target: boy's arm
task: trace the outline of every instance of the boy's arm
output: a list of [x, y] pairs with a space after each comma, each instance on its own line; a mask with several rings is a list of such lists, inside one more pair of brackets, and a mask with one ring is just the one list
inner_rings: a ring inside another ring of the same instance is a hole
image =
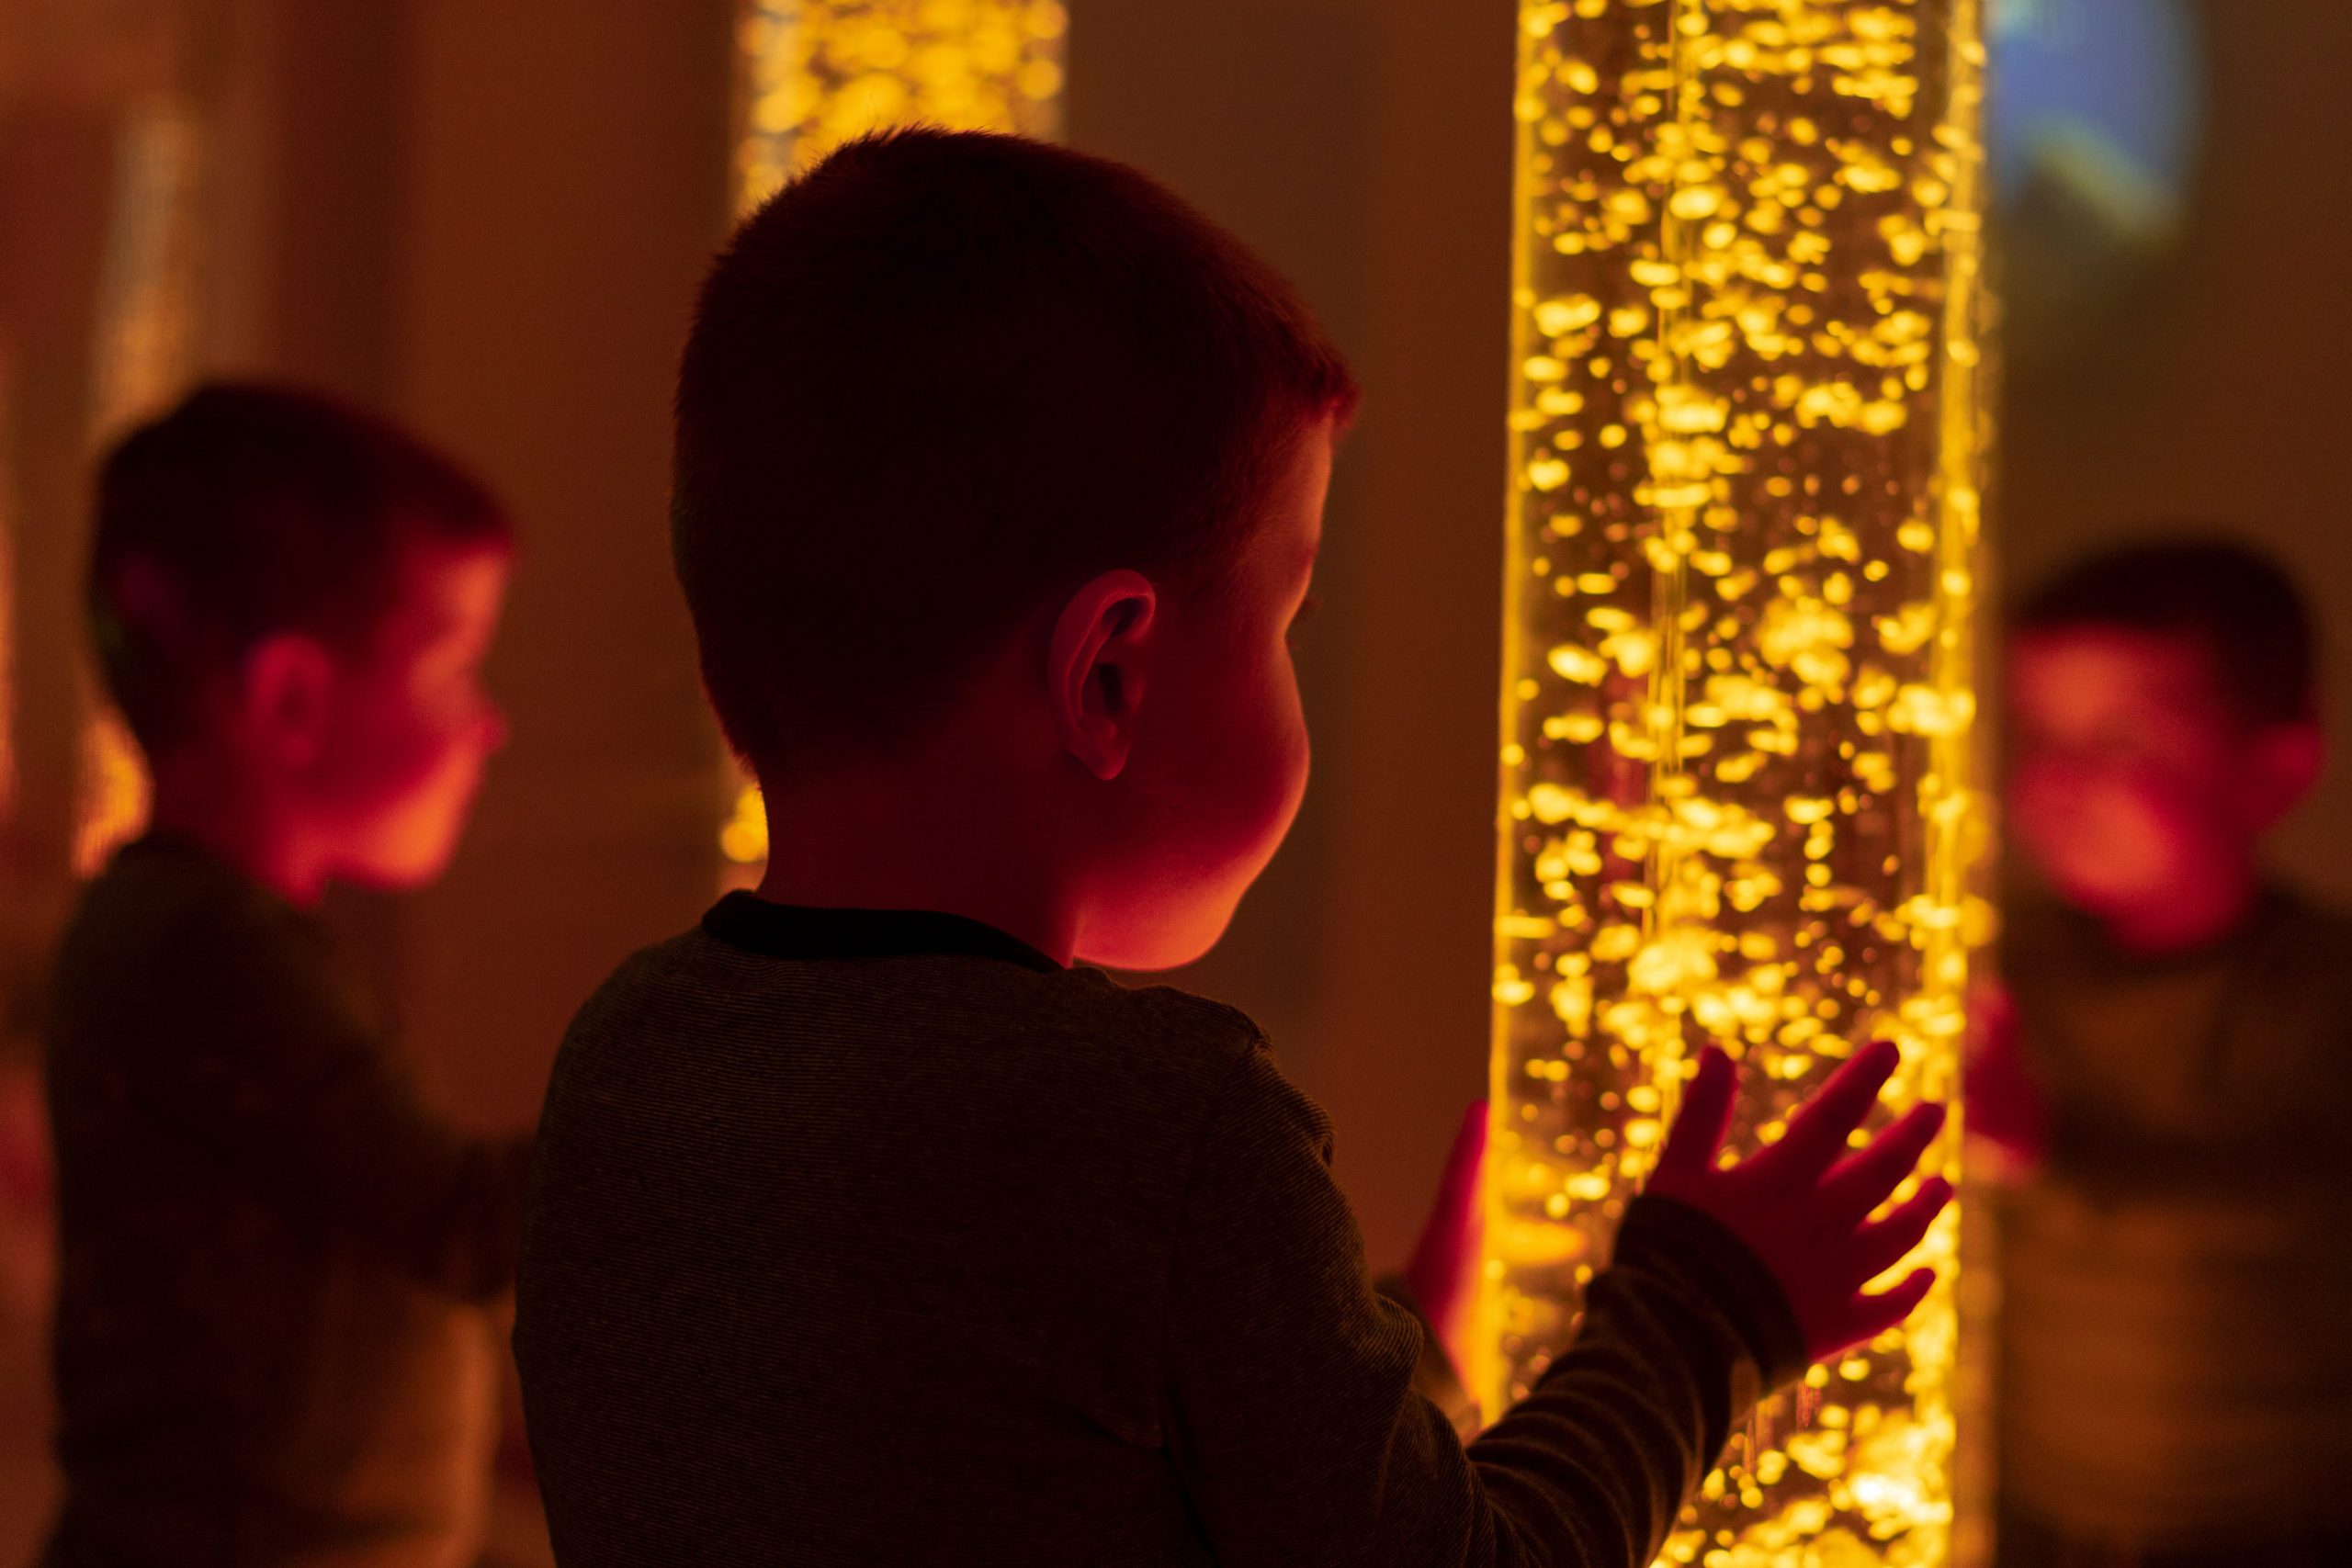
[[1728, 1234], [1699, 1212], [1657, 1198], [1636, 1202], [1619, 1238], [1617, 1265], [1593, 1281], [1580, 1334], [1532, 1393], [1465, 1451], [1445, 1416], [1414, 1389], [1422, 1333], [1408, 1312], [1372, 1291], [1353, 1219], [1328, 1168], [1328, 1124], [1257, 1051], [1227, 1090], [1196, 1172], [1175, 1264], [1169, 1327], [1170, 1453], [1220, 1560], [1231, 1563], [1377, 1561], [1464, 1564], [1567, 1564], [1637, 1568], [1654, 1557], [1685, 1497], [1713, 1461], [1738, 1414], [1770, 1384], [1802, 1370], [1804, 1345], [1772, 1279]]
[[2026, 1065], [2015, 1004], [2006, 989], [1993, 982], [1978, 982], [1969, 994], [1963, 1068], [1964, 1122], [1972, 1175], [1996, 1185], [2010, 1185], [2030, 1177], [2051, 1149], [2052, 1118], [2045, 1096]]
[[1453, 1430], [1466, 1443], [1482, 1427], [1481, 1413], [1440, 1332], [1406, 1280], [1396, 1275], [1379, 1277], [1374, 1288], [1385, 1301], [1404, 1310], [1414, 1321], [1421, 1340], [1413, 1382], [1414, 1390], [1443, 1414]]
[[1415, 1383], [1419, 1392], [1444, 1413], [1456, 1432], [1466, 1443], [1483, 1426], [1479, 1408], [1459, 1371], [1470, 1363], [1484, 1235], [1481, 1181], [1488, 1122], [1488, 1104], [1482, 1099], [1467, 1106], [1450, 1149], [1429, 1214], [1404, 1269], [1379, 1279], [1374, 1289], [1410, 1312], [1421, 1329], [1422, 1345]]
[[266, 1205], [297, 1225], [353, 1236], [413, 1279], [467, 1300], [488, 1300], [512, 1285], [530, 1142], [462, 1137], [429, 1111], [385, 1040], [291, 932], [239, 924], [192, 922], [148, 978], [160, 1022], [124, 1077], [124, 1089], [155, 1119], [239, 1173]]

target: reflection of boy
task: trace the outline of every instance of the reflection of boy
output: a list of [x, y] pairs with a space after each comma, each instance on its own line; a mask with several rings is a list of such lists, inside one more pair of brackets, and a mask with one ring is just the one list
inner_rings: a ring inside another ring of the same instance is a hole
[[478, 682], [507, 576], [507, 523], [475, 483], [396, 430], [315, 398], [266, 388], [208, 388], [118, 447], [102, 472], [90, 592], [103, 672], [153, 768], [155, 823], [88, 887], [61, 949], [50, 1030], [49, 1078], [58, 1166], [62, 1263], [54, 1336], [65, 1497], [48, 1558], [55, 1564], [455, 1566], [478, 1540], [498, 1396], [495, 1347], [478, 1304], [508, 1288], [526, 1147], [464, 1141], [424, 1112], [394, 1059], [385, 1014], [310, 911], [331, 879], [399, 888], [430, 881], [446, 863], [503, 722]]
[[2011, 820], [2018, 848], [2050, 895], [2014, 910], [2004, 961], [2011, 997], [1971, 1078], [1972, 1126], [2023, 1174], [2007, 1205], [2001, 1400], [2005, 1564], [2352, 1562], [2352, 923], [2268, 880], [2257, 863], [2260, 840], [2314, 783], [2322, 760], [2309, 621], [2296, 591], [2273, 565], [2234, 546], [2185, 542], [2129, 548], [2083, 563], [2026, 603], [2011, 642]]
[[1805, 1360], [1899, 1321], [1927, 1280], [1860, 1293], [1910, 1249], [1948, 1194], [1939, 1181], [1870, 1223], [1938, 1125], [1923, 1110], [1849, 1157], [1847, 1140], [1894, 1066], [1891, 1048], [1864, 1050], [1773, 1149], [1726, 1170], [1713, 1160], [1732, 1100], [1729, 1060], [1707, 1055], [1648, 1195], [1632, 1206], [1579, 1337], [1524, 1401], [1468, 1449], [1414, 1383], [1422, 1332], [1370, 1286], [1355, 1224], [1329, 1171], [1329, 1123], [1280, 1074], [1249, 1019], [1180, 991], [1124, 988], [1073, 958], [1160, 969], [1205, 950], [1283, 836], [1306, 783], [1306, 742], [1286, 637], [1309, 588], [1334, 435], [1353, 400], [1347, 371], [1290, 290], [1220, 231], [1130, 169], [1007, 138], [919, 132], [852, 144], [744, 226], [707, 283], [679, 386], [674, 541], [713, 705], [763, 784], [774, 853], [763, 884], [623, 966], [575, 1020], [550, 1086], [519, 1290], [515, 1345], [555, 1551], [568, 1568], [651, 1563], [1645, 1563], [1751, 1396]]

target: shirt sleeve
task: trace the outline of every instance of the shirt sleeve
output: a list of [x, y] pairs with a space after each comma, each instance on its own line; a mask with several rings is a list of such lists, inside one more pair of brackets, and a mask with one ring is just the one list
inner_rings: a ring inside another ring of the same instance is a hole
[[1479, 1409], [1440, 1337], [1401, 1275], [1384, 1275], [1374, 1281], [1374, 1290], [1383, 1297], [1406, 1310], [1413, 1318], [1422, 1344], [1415, 1371], [1414, 1386], [1419, 1393], [1441, 1410], [1456, 1434], [1466, 1443], [1482, 1427]]
[[122, 1076], [122, 1088], [153, 1121], [208, 1152], [250, 1184], [261, 1201], [296, 1225], [350, 1237], [418, 1282], [469, 1301], [486, 1301], [512, 1287], [530, 1141], [466, 1138], [430, 1112], [384, 1035], [339, 981], [323, 933], [248, 919], [188, 921], [149, 977], [153, 1026]]
[[1353, 1217], [1330, 1175], [1329, 1123], [1259, 1049], [1243, 1061], [1222, 1096], [1198, 1159], [1172, 1268], [1166, 1344], [1170, 1454], [1218, 1561], [1229, 1564], [1412, 1562], [1477, 1568], [1642, 1568], [1656, 1556], [1681, 1506], [1755, 1397], [1803, 1368], [1802, 1344], [1783, 1298], [1758, 1263], [1704, 1214], [1656, 1199], [1638, 1200], [1620, 1234], [1614, 1264], [1589, 1285], [1580, 1332], [1528, 1396], [1466, 1448], [1416, 1383], [1422, 1333], [1408, 1310], [1373, 1290]]

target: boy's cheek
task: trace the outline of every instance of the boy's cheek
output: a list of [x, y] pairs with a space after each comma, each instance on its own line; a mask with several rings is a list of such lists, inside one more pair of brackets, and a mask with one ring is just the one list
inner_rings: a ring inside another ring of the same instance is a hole
[[1238, 903], [1282, 844], [1303, 798], [1308, 764], [1307, 739], [1294, 690], [1277, 685], [1228, 685], [1203, 704], [1154, 757], [1153, 776], [1143, 789], [1124, 884], [1111, 891], [1100, 933], [1122, 951], [1083, 955], [1125, 967], [1158, 969], [1190, 962], [1216, 942]]
[[345, 851], [352, 874], [384, 886], [413, 886], [433, 880], [446, 869], [471, 812], [482, 773], [480, 757], [454, 751], [406, 790], [355, 815], [348, 824]]
[[435, 877], [444, 867], [470, 813], [496, 733], [485, 724], [444, 727], [410, 714], [404, 722], [378, 723], [350, 736], [332, 767], [322, 770], [317, 799], [324, 824], [339, 841], [350, 875], [381, 886], [410, 885]]
[[1264, 728], [1259, 739], [1255, 771], [1261, 783], [1257, 792], [1258, 831], [1264, 845], [1263, 857], [1268, 858], [1285, 838], [1302, 803], [1309, 773], [1311, 745], [1294, 682], [1284, 676], [1264, 706]]
[[1234, 671], [1201, 692], [1183, 727], [1189, 733], [1175, 752], [1186, 776], [1182, 786], [1198, 820], [1225, 843], [1222, 852], [1227, 859], [1268, 853], [1286, 832], [1303, 796], [1308, 763], [1308, 739], [1295, 683], [1285, 654], [1259, 667]]
[[1304, 730], [1277, 718], [1253, 732], [1239, 726], [1227, 732], [1225, 746], [1204, 751], [1204, 766], [1195, 773], [1191, 788], [1196, 818], [1205, 829], [1199, 863], [1208, 880], [1253, 880], [1284, 839], [1303, 798], [1307, 764]]
[[2119, 782], [2078, 778], [2065, 781], [2047, 780], [2018, 789], [2011, 807], [2019, 842], [2041, 871], [2063, 890], [2080, 897], [2125, 897], [2160, 893], [2170, 887], [2195, 859], [2195, 814], [2157, 789]]

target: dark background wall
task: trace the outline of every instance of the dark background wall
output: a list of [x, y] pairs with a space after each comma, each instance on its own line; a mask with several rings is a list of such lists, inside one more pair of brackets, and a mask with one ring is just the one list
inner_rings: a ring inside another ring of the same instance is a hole
[[2013, 378], [2004, 412], [1998, 508], [2005, 575], [2022, 585], [2083, 549], [2154, 521], [2219, 524], [2272, 549], [2299, 570], [2322, 612], [2333, 654], [2327, 705], [2337, 752], [2321, 793], [2281, 833], [2277, 860], [2298, 878], [2344, 898], [2352, 889], [2352, 683], [2344, 657], [2352, 642], [2352, 505], [2339, 473], [2352, 448], [2352, 304], [2345, 259], [2352, 235], [2352, 101], [2340, 84], [2352, 54], [2352, 6], [2289, 0], [2204, 0], [2199, 5], [2209, 94], [2206, 148], [2176, 258], [2122, 300], [2120, 327], [2101, 334], [2107, 352], [2092, 366]]

